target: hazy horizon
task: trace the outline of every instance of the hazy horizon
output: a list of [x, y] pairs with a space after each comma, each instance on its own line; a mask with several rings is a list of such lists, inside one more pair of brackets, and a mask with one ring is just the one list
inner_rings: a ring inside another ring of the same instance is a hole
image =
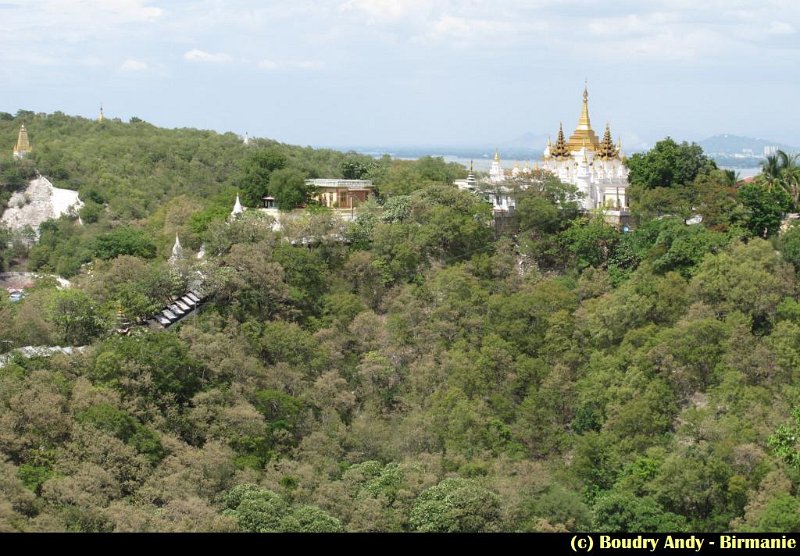
[[335, 147], [363, 145], [404, 147], [501, 145], [525, 134], [555, 135], [560, 121], [569, 132], [577, 122], [584, 82], [588, 78], [590, 114], [594, 128], [600, 132], [608, 121], [627, 149], [640, 148], [668, 135], [678, 140], [696, 141], [721, 133], [758, 137], [800, 146], [800, 112], [794, 110], [800, 5], [782, 0], [692, 3], [687, 1], [636, 2], [538, 1], [365, 0], [297, 1], [290, 4], [246, 1], [50, 0], [0, 0], [0, 80], [5, 88], [0, 111], [62, 112], [95, 118], [102, 103], [108, 118], [138, 117], [161, 127], [194, 127], [275, 139], [294, 144]]

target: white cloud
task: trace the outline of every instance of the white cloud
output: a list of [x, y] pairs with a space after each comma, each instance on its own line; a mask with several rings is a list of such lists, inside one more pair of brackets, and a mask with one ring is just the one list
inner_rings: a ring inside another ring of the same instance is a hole
[[796, 30], [791, 24], [781, 21], [774, 21], [768, 26], [767, 33], [774, 35], [786, 35], [795, 34]]
[[392, 20], [401, 18], [413, 13], [418, 12], [434, 2], [422, 0], [348, 0], [339, 6], [340, 12], [363, 12], [377, 20]]
[[120, 66], [119, 70], [126, 72], [141, 72], [150, 69], [147, 63], [136, 59], [128, 58]]
[[186, 61], [197, 62], [222, 63], [231, 61], [231, 57], [229, 55], [222, 53], [211, 53], [195, 48], [185, 53], [183, 57]]
[[101, 20], [110, 19], [121, 22], [143, 22], [154, 21], [160, 18], [164, 12], [161, 8], [149, 6], [147, 0], [47, 0], [44, 10], [63, 16], [80, 16], [89, 17], [95, 25]]
[[296, 60], [276, 61], [268, 59], [263, 59], [256, 64], [260, 69], [269, 70], [290, 69], [313, 70], [320, 69], [324, 66], [321, 62], [308, 60]]
[[265, 59], [258, 62], [258, 67], [262, 69], [269, 70], [279, 69], [279, 64], [271, 60]]

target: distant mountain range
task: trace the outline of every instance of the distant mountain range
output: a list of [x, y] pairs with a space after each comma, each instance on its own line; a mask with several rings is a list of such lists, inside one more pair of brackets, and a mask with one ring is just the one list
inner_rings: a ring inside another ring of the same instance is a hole
[[734, 155], [751, 154], [756, 157], [760, 157], [764, 155], [764, 149], [767, 147], [775, 147], [778, 149], [793, 153], [800, 150], [796, 147], [769, 140], [749, 137], [725, 134], [720, 134], [708, 138], [698, 142], [706, 154], [713, 155], [717, 154], [726, 155]]

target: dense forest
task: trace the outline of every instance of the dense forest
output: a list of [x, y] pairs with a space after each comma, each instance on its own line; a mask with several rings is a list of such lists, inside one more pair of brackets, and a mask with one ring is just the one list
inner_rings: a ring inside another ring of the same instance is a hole
[[[493, 227], [490, 205], [452, 184], [465, 170], [436, 158], [402, 161], [257, 141], [245, 146], [235, 134], [160, 129], [135, 118], [127, 123], [23, 112], [0, 115], [0, 180], [5, 198], [38, 171], [60, 186], [80, 190], [82, 225], [69, 216], [43, 225], [38, 245], [4, 247], [4, 265], [68, 277], [73, 286], [64, 290], [45, 277], [18, 303], [0, 300], [0, 350], [9, 354], [0, 368], [0, 531], [718, 531], [800, 531], [800, 458], [795, 443], [800, 433], [800, 290], [800, 226], [780, 231], [782, 216], [795, 208], [798, 172], [791, 157], [778, 161], [753, 183], [742, 184], [707, 158], [699, 147], [667, 139], [629, 159], [633, 220], [626, 233], [578, 210], [576, 190], [543, 173], [516, 191], [516, 215], [509, 227]], [[309, 200], [305, 177], [362, 177], [374, 180], [379, 197], [361, 207], [355, 222], [345, 223]], [[117, 333], [119, 321], [141, 322], [200, 274], [209, 297], [198, 312], [166, 331], [135, 325], [127, 335]], [[233, 221], [228, 218], [237, 191], [251, 208], [267, 193], [307, 208], [281, 232], [273, 232], [271, 217], [252, 208]], [[88, 346], [78, 353], [26, 358], [12, 350], [25, 345]], [[23, 161], [11, 161], [11, 147], [24, 120], [35, 150]], [[166, 264], [176, 232], [188, 254], [179, 264]], [[318, 238], [308, 246], [293, 246], [290, 239], [303, 236]]]

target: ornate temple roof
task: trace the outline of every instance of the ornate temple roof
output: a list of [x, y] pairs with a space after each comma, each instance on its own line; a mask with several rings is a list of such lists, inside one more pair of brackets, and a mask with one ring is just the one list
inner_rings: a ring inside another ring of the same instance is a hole
[[[570, 149], [567, 145], [564, 135], [563, 130], [563, 126], [561, 123], [560, 125], [556, 143], [550, 148], [549, 153], [550, 156], [556, 158], [565, 158], [570, 156]], [[579, 150], [580, 146], [575, 149], [575, 150]]]
[[614, 158], [618, 155], [619, 151], [614, 144], [612, 139], [609, 125], [607, 123], [603, 138], [600, 143], [596, 154], [599, 158], [608, 159]]

